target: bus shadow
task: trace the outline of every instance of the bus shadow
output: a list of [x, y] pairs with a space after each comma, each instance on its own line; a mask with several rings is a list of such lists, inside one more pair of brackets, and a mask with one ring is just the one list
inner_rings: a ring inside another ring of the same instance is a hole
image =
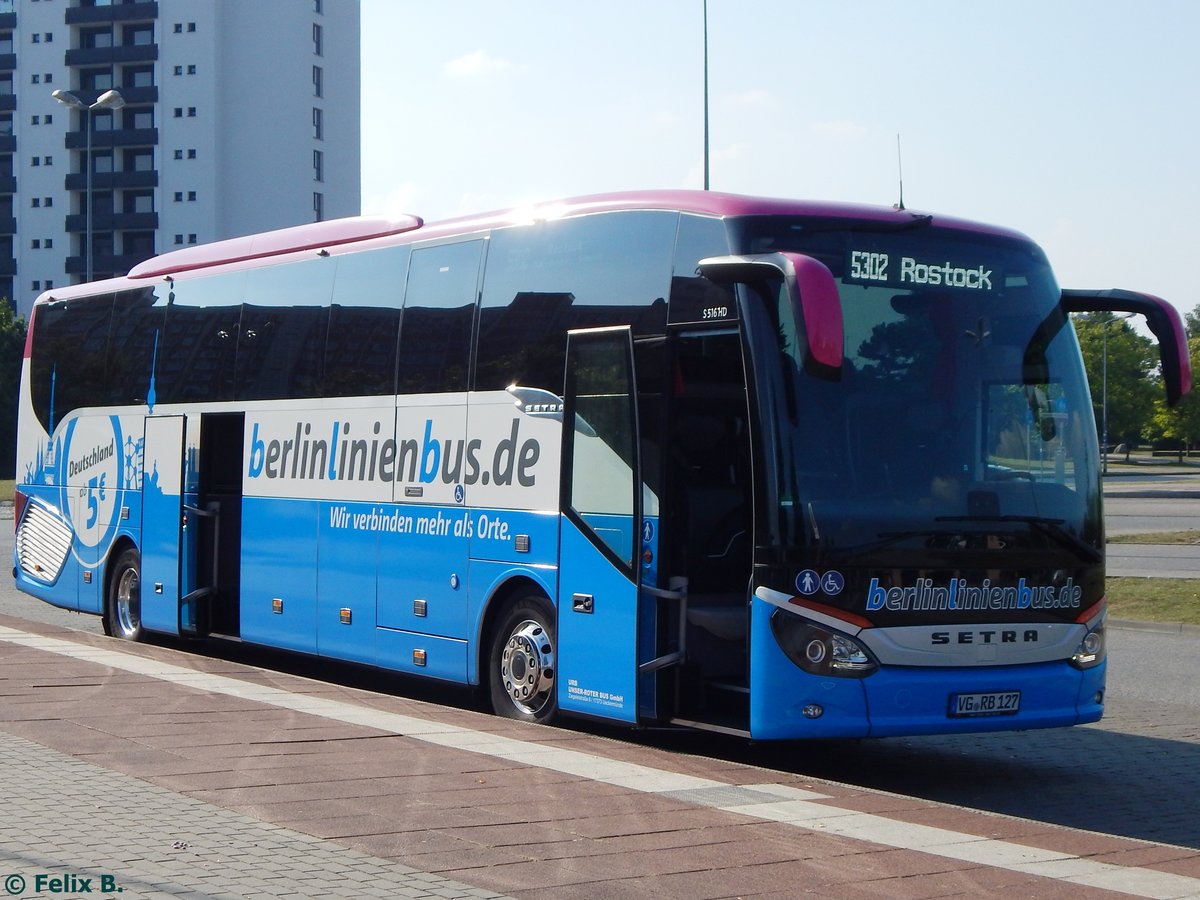
[[[1200, 744], [1117, 732], [1097, 726], [1017, 732], [863, 740], [760, 743], [713, 733], [665, 729], [633, 730], [604, 723], [566, 720], [561, 726], [572, 730], [676, 752], [727, 760], [794, 774], [1074, 828], [1200, 849], [1200, 807], [1184, 799], [1200, 796]], [[205, 641], [203, 654], [337, 684], [462, 709], [482, 709], [474, 690], [361, 666], [221, 641]], [[179, 647], [177, 638], [154, 642]]]
[[751, 746], [737, 754], [743, 761], [804, 775], [1078, 829], [1200, 849], [1200, 808], [1188, 799], [1200, 796], [1200, 745], [1185, 741], [1139, 736], [1090, 727], [956, 736], [876, 739], [871, 741]]

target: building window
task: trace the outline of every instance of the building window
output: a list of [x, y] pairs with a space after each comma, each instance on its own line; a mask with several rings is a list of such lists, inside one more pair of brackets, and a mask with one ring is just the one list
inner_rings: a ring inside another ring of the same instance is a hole
[[319, 98], [323, 96], [323, 69], [319, 66], [313, 66], [312, 74], [314, 90], [314, 96]]
[[35, 73], [31, 76], [32, 84], [40, 84], [40, 80], [41, 76]]
[[183, 234], [178, 233], [174, 235], [174, 244], [178, 245], [182, 245], [184, 242], [184, 238]]
[[194, 191], [189, 191], [187, 196], [188, 202], [192, 202], [196, 201], [197, 197], [197, 193]]
[[192, 33], [196, 32], [196, 22], [188, 22], [187, 25], [187, 32]]
[[196, 117], [196, 107], [188, 107], [187, 112], [187, 117]]
[[41, 198], [35, 197], [31, 199], [31, 208], [40, 208], [41, 202]]
[[193, 75], [197, 73], [197, 69], [196, 65], [192, 64], [187, 66], [187, 75]]
[[323, 0], [314, 0], [314, 13], [319, 14], [317, 15], [323, 14]]
[[13, 76], [10, 71], [5, 73], [0, 73], [0, 95], [10, 95], [14, 94]]
[[113, 72], [111, 68], [84, 70], [81, 74], [81, 88], [85, 91], [102, 92], [114, 88]]
[[124, 172], [145, 172], [152, 171], [154, 167], [153, 156], [153, 150], [149, 148], [139, 148], [135, 149], [125, 149], [124, 154]]
[[39, 167], [41, 163], [40, 162], [40, 157], [31, 157], [31, 167]]
[[113, 35], [111, 27], [80, 29], [80, 46], [84, 49], [112, 48], [113, 44]]
[[127, 88], [150, 87], [154, 85], [154, 66], [137, 65], [139, 66], [126, 66], [123, 71], [122, 80], [123, 86]]
[[183, 34], [183, 23], [175, 23], [173, 27], [174, 33], [179, 34]]
[[182, 117], [183, 113], [183, 109], [181, 107], [177, 107], [173, 109], [173, 115], [176, 119]]
[[183, 202], [183, 192], [179, 191], [175, 192], [173, 197], [174, 202]]
[[313, 192], [313, 203], [314, 221], [323, 221], [324, 217], [324, 213], [323, 194], [319, 192]]
[[48, 208], [53, 207], [54, 203], [53, 204], [54, 199], [52, 196], [43, 198], [43, 207]]
[[49, 43], [53, 42], [53, 33], [44, 33], [43, 40], [45, 43]]
[[51, 279], [45, 281], [46, 290], [51, 290], [54, 286], [54, 281]]
[[197, 151], [194, 149], [188, 149], [187, 153], [187, 157], [189, 160], [193, 160], [197, 158]]
[[125, 213], [152, 213], [154, 209], [154, 198], [153, 191], [144, 190], [125, 191], [123, 198], [123, 208]]
[[123, 46], [146, 46], [154, 44], [153, 24], [141, 24], [125, 26], [123, 30]]
[[35, 291], [41, 291], [41, 280], [33, 280], [32, 283], [31, 289]]
[[46, 73], [44, 76], [44, 83], [49, 84], [53, 83], [53, 73]]
[[35, 125], [35, 126], [40, 124], [40, 116], [34, 115], [31, 119], [31, 125]]
[[193, 233], [188, 235], [188, 244], [196, 244], [198, 240], [197, 234]]
[[48, 238], [44, 240], [43, 245], [45, 249], [53, 249], [53, 238]]
[[31, 249], [41, 249], [41, 243], [40, 239], [33, 239], [31, 242]]
[[41, 37], [40, 33], [32, 33], [32, 43], [36, 44], [40, 43]]
[[175, 65], [172, 73], [176, 76], [181, 76], [183, 73], [183, 67], [180, 65]]
[[315, 24], [312, 27], [312, 33], [314, 49], [314, 54], [318, 56], [323, 56], [323, 31], [322, 26]]
[[313, 118], [314, 138], [318, 140], [323, 140], [323, 110], [319, 108], [313, 108]]
[[127, 129], [150, 129], [154, 127], [154, 107], [139, 107], [131, 108], [127, 107], [123, 111], [123, 127]]
[[182, 149], [176, 149], [173, 153], [173, 158], [176, 160], [183, 160], [183, 153]]
[[318, 182], [323, 182], [323, 151], [313, 150], [313, 158], [314, 180]]

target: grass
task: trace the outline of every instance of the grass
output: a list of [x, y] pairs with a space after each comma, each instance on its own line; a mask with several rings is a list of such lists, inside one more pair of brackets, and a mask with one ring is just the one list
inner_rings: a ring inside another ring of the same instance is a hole
[[1200, 579], [1185, 579], [1109, 577], [1106, 581], [1110, 617], [1120, 619], [1167, 623], [1178, 623], [1200, 625]]
[[1138, 544], [1164, 544], [1183, 545], [1200, 544], [1200, 530], [1185, 530], [1185, 531], [1114, 535], [1107, 538], [1107, 543]]

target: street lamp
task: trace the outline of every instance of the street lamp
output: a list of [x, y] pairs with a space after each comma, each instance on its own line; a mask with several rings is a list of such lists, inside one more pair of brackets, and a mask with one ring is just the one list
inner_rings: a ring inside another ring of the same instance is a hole
[[86, 144], [85, 163], [86, 226], [84, 252], [85, 258], [85, 282], [91, 282], [93, 274], [93, 264], [92, 241], [93, 219], [92, 174], [93, 168], [91, 114], [94, 110], [103, 109], [117, 110], [125, 106], [125, 100], [119, 91], [111, 89], [103, 93], [91, 104], [86, 103], [70, 92], [62, 90], [56, 90], [52, 92], [53, 99], [82, 113]]
[[1109, 326], [1115, 322], [1131, 318], [1135, 313], [1128, 313], [1122, 316], [1111, 316], [1103, 323], [1102, 360], [1102, 475], [1108, 475], [1108, 445], [1109, 441], [1108, 428], [1107, 373], [1107, 354], [1108, 332]]

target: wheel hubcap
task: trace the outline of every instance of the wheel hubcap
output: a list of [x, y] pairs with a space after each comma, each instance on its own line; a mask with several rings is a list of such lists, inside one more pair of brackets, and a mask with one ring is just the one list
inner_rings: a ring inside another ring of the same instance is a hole
[[553, 650], [549, 637], [542, 625], [534, 620], [526, 620], [516, 626], [505, 645], [500, 662], [500, 676], [506, 692], [515, 706], [524, 713], [532, 716], [540, 712], [552, 699], [554, 671]]
[[135, 634], [140, 626], [140, 577], [136, 569], [127, 569], [121, 573], [117, 586], [115, 610], [118, 625], [123, 637], [129, 637]]

